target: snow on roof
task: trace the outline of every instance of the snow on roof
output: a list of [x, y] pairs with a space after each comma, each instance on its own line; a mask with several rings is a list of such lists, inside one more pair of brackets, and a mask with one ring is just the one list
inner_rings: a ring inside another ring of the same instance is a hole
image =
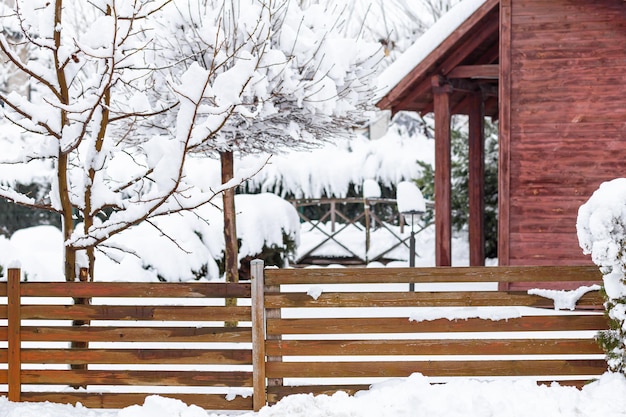
[[383, 97], [391, 91], [406, 75], [429, 55], [446, 39], [465, 21], [484, 4], [488, 0], [463, 0], [452, 8], [443, 16], [394, 62], [381, 73], [378, 79], [378, 83], [379, 97]]

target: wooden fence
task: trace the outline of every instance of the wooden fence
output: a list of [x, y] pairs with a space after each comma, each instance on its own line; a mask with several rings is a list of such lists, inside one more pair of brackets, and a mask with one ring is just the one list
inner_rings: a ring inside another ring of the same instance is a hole
[[[6, 319], [6, 325], [0, 327], [0, 339], [8, 342], [6, 348], [0, 350], [0, 361], [7, 364], [6, 370], [0, 370], [0, 384], [7, 384], [8, 398], [13, 401], [49, 401], [65, 403], [79, 402], [88, 407], [119, 408], [143, 402], [146, 395], [153, 393], [176, 398], [209, 409], [252, 409], [253, 362], [250, 296], [250, 284], [198, 283], [60, 282], [20, 282], [20, 270], [10, 269], [7, 282], [0, 283], [0, 296], [8, 297], [6, 305], [0, 307], [0, 319]], [[247, 301], [247, 305], [224, 307], [227, 296]], [[224, 322], [239, 321], [239, 327], [225, 327]], [[247, 391], [248, 397], [234, 395]], [[78, 391], [67, 387], [82, 387]]]
[[[593, 339], [596, 332], [608, 324], [601, 310], [602, 299], [597, 291], [582, 295], [575, 311], [554, 311], [552, 300], [520, 291], [498, 291], [499, 282], [553, 282], [597, 281], [601, 278], [596, 267], [398, 268], [264, 269], [262, 261], [252, 261], [252, 283], [224, 283], [20, 282], [20, 270], [9, 270], [7, 282], [0, 282], [0, 296], [7, 300], [0, 308], [0, 342], [0, 364], [7, 364], [0, 372], [0, 383], [8, 388], [2, 393], [14, 401], [80, 402], [88, 407], [117, 408], [139, 403], [149, 394], [169, 396], [213, 410], [256, 410], [289, 394], [302, 392], [327, 393], [342, 389], [352, 394], [381, 379], [407, 376], [417, 371], [442, 382], [455, 377], [480, 377], [529, 376], [538, 381], [556, 381], [578, 385], [606, 371], [603, 355]], [[238, 298], [238, 306], [225, 307], [225, 298]], [[415, 292], [409, 292], [409, 283], [415, 284]], [[237, 321], [236, 328], [225, 325]]]
[[[385, 262], [394, 259], [393, 253], [396, 249], [404, 247], [409, 251], [409, 236], [402, 236], [405, 225], [405, 219], [397, 210], [397, 200], [390, 198], [365, 198], [350, 197], [342, 198], [294, 199], [290, 201], [298, 211], [301, 222], [305, 223], [310, 232], [315, 231], [321, 236], [317, 243], [298, 256], [296, 263], [301, 265], [324, 264], [362, 265], [376, 261]], [[374, 233], [382, 233], [388, 243], [386, 247], [377, 248], [376, 253], [370, 253], [370, 242]], [[355, 230], [362, 232], [363, 245], [355, 249], [344, 241], [354, 235]], [[309, 207], [313, 207], [318, 212], [313, 216], [306, 216], [305, 209]], [[326, 247], [337, 247], [342, 255], [337, 257], [336, 249], [331, 250], [332, 256], [325, 252]], [[429, 224], [423, 224], [416, 228], [415, 232], [420, 234]], [[392, 225], [399, 225], [398, 229]]]
[[[553, 300], [524, 292], [498, 292], [498, 284], [504, 282], [562, 282], [581, 281], [596, 282], [602, 278], [596, 267], [403, 268], [369, 269], [365, 268], [311, 269], [263, 269], [261, 264], [254, 264], [252, 273], [257, 286], [264, 277], [264, 299], [266, 320], [265, 369], [268, 385], [266, 389], [268, 402], [272, 403], [287, 395], [298, 393], [330, 393], [340, 389], [350, 393], [364, 389], [381, 378], [405, 377], [416, 371], [442, 382], [455, 377], [478, 377], [491, 378], [528, 376], [537, 381], [559, 381], [564, 384], [580, 385], [607, 370], [602, 352], [593, 338], [596, 332], [608, 326], [601, 309], [602, 299], [597, 290], [580, 297], [576, 311], [556, 311]], [[415, 283], [416, 292], [408, 292], [409, 283]]]

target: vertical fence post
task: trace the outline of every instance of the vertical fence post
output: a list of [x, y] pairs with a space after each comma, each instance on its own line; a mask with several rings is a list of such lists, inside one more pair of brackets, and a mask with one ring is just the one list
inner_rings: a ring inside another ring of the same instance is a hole
[[[266, 321], [269, 319], [280, 319], [282, 315], [280, 308], [270, 308], [272, 309], [265, 308], [265, 315]], [[282, 387], [284, 382], [283, 378], [267, 378], [267, 387]], [[264, 289], [264, 293], [280, 293], [280, 285], [265, 285]], [[267, 356], [267, 362], [282, 362], [283, 360], [282, 356]], [[266, 335], [266, 340], [281, 340], [283, 335], [273, 335]]]
[[264, 302], [264, 262], [261, 260], [252, 260], [250, 264], [251, 266], [251, 288], [252, 310], [252, 333], [253, 367], [253, 407], [254, 411], [259, 411], [267, 402], [266, 391], [265, 352], [265, 325]]
[[7, 296], [8, 300], [8, 361], [8, 397], [9, 401], [18, 402], [21, 400], [21, 314], [20, 310], [21, 302], [20, 282], [21, 276], [21, 269], [12, 268], [8, 270]]
[[[80, 282], [88, 282], [90, 277], [89, 276], [89, 272], [87, 268], [80, 268], [78, 277]], [[89, 347], [89, 342], [76, 341], [72, 341], [70, 345], [72, 349], [85, 349]], [[87, 305], [91, 304], [91, 298], [74, 298], [73, 300], [75, 305]], [[72, 326], [76, 326], [78, 327], [88, 325], [90, 324], [90, 321], [80, 320], [72, 320]], [[70, 365], [70, 369], [82, 369], [80, 370], [88, 369], [88, 364], [78, 364], [72, 363]]]

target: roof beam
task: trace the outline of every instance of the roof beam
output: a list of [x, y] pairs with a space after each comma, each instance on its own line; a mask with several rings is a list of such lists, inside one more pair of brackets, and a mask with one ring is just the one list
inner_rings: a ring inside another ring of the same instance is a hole
[[473, 36], [469, 36], [463, 40], [454, 48], [444, 61], [440, 63], [439, 68], [440, 72], [446, 76], [453, 69], [459, 65], [461, 65], [470, 54], [492, 37], [497, 37], [499, 32], [499, 22], [497, 18], [493, 18], [489, 19], [487, 14], [486, 19], [481, 25], [474, 28], [475, 31]]
[[482, 79], [497, 80], [499, 77], [499, 65], [495, 64], [490, 65], [460, 65], [451, 70], [445, 77], [449, 79]]

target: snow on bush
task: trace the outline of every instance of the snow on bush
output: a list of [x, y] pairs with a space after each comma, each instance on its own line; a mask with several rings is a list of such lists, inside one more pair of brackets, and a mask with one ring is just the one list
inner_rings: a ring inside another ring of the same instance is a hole
[[[224, 245], [222, 217], [219, 206], [207, 205], [198, 213], [185, 212], [163, 217], [139, 224], [110, 239], [110, 244], [101, 248], [96, 257], [97, 271], [95, 277], [96, 281], [128, 281], [151, 282], [159, 280], [172, 282], [193, 280], [199, 278], [220, 279], [219, 263], [223, 257]], [[238, 236], [241, 241], [239, 260], [259, 255], [265, 247], [272, 248], [287, 257], [295, 255], [288, 252], [286, 237], [297, 245], [300, 238], [300, 223], [296, 209], [288, 202], [273, 194], [236, 195]], [[0, 267], [6, 268], [13, 262], [19, 261], [28, 280], [35, 281], [64, 281], [62, 262], [62, 232], [53, 226], [38, 226], [17, 231], [10, 239], [0, 236]]]
[[599, 333], [599, 340], [606, 352], [609, 369], [615, 372], [626, 373], [626, 244], [626, 178], [619, 178], [601, 184], [585, 204], [579, 208], [577, 224], [577, 232], [580, 245], [585, 254], [590, 254], [594, 263], [599, 266], [603, 275], [604, 287], [606, 298], [605, 306], [610, 322], [610, 330]]

